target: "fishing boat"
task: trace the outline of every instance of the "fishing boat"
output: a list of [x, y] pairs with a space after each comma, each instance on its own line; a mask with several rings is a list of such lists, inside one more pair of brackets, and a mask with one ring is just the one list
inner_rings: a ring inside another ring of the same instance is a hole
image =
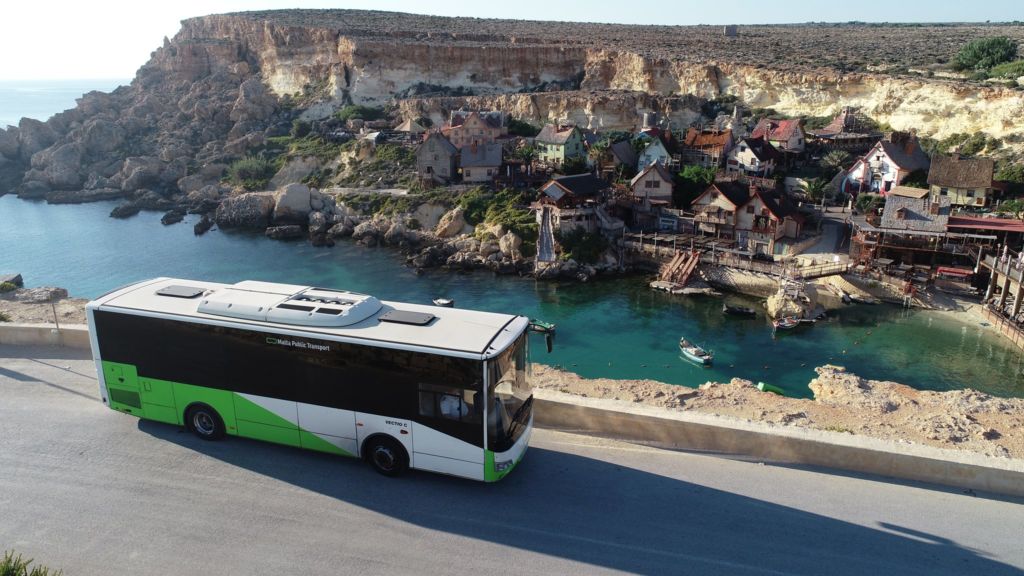
[[722, 312], [727, 315], [751, 317], [756, 316], [757, 313], [755, 309], [748, 307], [735, 305], [723, 304]]
[[756, 386], [758, 390], [763, 392], [772, 393], [781, 396], [785, 396], [785, 392], [782, 388], [766, 383], [762, 381], [759, 381]]
[[445, 298], [433, 298], [433, 304], [437, 306], [444, 307], [450, 307], [448, 308], [454, 307], [455, 302], [453, 299]]
[[529, 328], [535, 332], [549, 334], [553, 334], [555, 331], [556, 324], [537, 319], [530, 319]]
[[679, 347], [682, 355], [691, 361], [706, 366], [711, 366], [713, 359], [713, 355], [699, 346], [690, 342], [684, 337], [679, 340]]
[[800, 325], [801, 321], [795, 317], [791, 316], [786, 316], [773, 321], [773, 327], [776, 329], [789, 330], [794, 328]]

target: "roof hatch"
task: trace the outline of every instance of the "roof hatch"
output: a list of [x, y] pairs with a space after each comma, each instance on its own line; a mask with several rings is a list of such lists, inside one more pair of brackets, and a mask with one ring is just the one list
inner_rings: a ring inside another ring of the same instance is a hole
[[[379, 300], [372, 296], [345, 291], [295, 286], [287, 286], [291, 290], [268, 289], [269, 284], [241, 283], [214, 291], [202, 299], [198, 306], [198, 312], [208, 314], [234, 318], [304, 326], [327, 327], [341, 327], [358, 323], [376, 314], [383, 307]], [[275, 288], [286, 286], [276, 284]]]

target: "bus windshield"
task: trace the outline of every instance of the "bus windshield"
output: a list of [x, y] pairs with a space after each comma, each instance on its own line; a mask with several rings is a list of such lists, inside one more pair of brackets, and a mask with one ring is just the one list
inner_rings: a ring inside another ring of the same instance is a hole
[[490, 408], [488, 419], [488, 443], [491, 450], [497, 452], [508, 450], [522, 434], [530, 420], [532, 399], [527, 350], [527, 336], [524, 332], [512, 346], [489, 364], [490, 370], [490, 386], [489, 390]]

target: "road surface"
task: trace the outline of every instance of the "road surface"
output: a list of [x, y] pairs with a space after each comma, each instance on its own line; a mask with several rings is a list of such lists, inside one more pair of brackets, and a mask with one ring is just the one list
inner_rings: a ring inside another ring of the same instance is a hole
[[82, 351], [0, 345], [0, 548], [13, 548], [71, 576], [134, 574], [426, 574], [898, 574], [1020, 574], [1024, 561], [1024, 502], [822, 470], [769, 465], [717, 456], [659, 450], [615, 441], [539, 430], [522, 465], [501, 483], [491, 485], [417, 472], [398, 479], [381, 478], [362, 462], [246, 440], [203, 442], [173, 426], [146, 422], [107, 409], [98, 402], [92, 363]]

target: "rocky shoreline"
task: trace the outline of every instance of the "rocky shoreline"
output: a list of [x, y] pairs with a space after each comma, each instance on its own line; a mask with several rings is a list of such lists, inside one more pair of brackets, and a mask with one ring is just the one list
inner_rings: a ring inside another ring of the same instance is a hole
[[[808, 384], [814, 398], [790, 398], [763, 392], [748, 380], [734, 379], [728, 383], [708, 383], [692, 388], [647, 380], [619, 380], [600, 378], [585, 378], [557, 367], [532, 364], [535, 387], [583, 397], [599, 398], [672, 410], [690, 411], [742, 421], [813, 429], [972, 452], [994, 457], [1024, 459], [1024, 398], [999, 398], [970, 389], [941, 392], [919, 390], [895, 382], [866, 380], [848, 372], [842, 367], [826, 365], [816, 369], [817, 377]], [[0, 313], [16, 323], [52, 323], [54, 309], [61, 324], [85, 324], [84, 299], [67, 298], [67, 291], [59, 288], [20, 289], [0, 295]]]

